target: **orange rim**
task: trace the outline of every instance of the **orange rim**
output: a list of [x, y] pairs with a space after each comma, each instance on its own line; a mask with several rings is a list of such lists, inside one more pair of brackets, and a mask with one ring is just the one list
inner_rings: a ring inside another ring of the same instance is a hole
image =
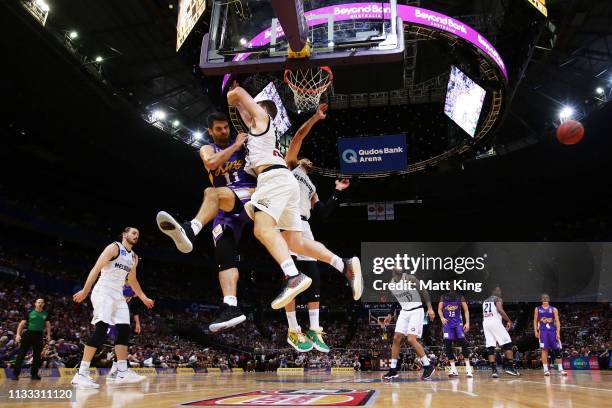
[[331, 70], [328, 66], [321, 66], [320, 69], [327, 72], [328, 76], [327, 80], [325, 84], [319, 87], [312, 89], [308, 89], [300, 87], [291, 82], [288, 76], [291, 71], [289, 68], [284, 71], [284, 82], [287, 83], [290, 88], [294, 91], [302, 93], [323, 93], [329, 86], [333, 80], [333, 74]]

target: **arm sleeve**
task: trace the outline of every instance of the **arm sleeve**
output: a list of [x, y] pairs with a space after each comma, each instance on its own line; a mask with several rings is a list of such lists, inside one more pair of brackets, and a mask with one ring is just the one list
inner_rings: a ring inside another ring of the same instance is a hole
[[327, 218], [337, 207], [340, 201], [340, 197], [341, 193], [339, 190], [334, 189], [333, 193], [324, 205], [321, 201], [316, 202], [312, 211], [316, 217]]

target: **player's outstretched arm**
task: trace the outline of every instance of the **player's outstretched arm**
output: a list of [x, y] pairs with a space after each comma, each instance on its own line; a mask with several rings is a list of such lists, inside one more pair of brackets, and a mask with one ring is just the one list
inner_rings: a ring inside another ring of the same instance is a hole
[[251, 127], [258, 131], [262, 131], [261, 127], [266, 127], [269, 119], [268, 115], [262, 107], [258, 105], [248, 92], [236, 84], [234, 84], [232, 89], [227, 94], [228, 105], [237, 107], [242, 116], [241, 110], [244, 109], [248, 113], [248, 117], [243, 117], [244, 123], [251, 123]]
[[328, 200], [325, 204], [321, 202], [316, 192], [311, 198], [311, 209], [313, 213], [316, 217], [327, 218], [337, 207], [340, 201], [341, 192], [350, 186], [350, 181], [347, 179], [340, 180], [336, 180], [335, 183], [336, 188]]
[[94, 266], [91, 270], [87, 278], [83, 289], [73, 295], [73, 300], [78, 303], [82, 302], [88, 295], [90, 291], [97, 279], [100, 273], [103, 266], [119, 255], [119, 247], [114, 243], [108, 245], [103, 251], [96, 262]]
[[144, 293], [137, 279], [136, 272], [138, 261], [138, 257], [137, 259], [128, 275], [128, 282], [130, 286], [134, 291], [135, 293], [141, 300], [146, 307], [150, 309], [154, 306], [154, 301], [147, 297]]
[[199, 153], [205, 167], [208, 171], [215, 170], [220, 166], [229, 160], [230, 157], [243, 146], [247, 138], [247, 134], [239, 132], [234, 143], [221, 151], [215, 153], [214, 148], [209, 145], [202, 146]]
[[326, 118], [326, 112], [328, 108], [328, 104], [321, 104], [316, 113], [311, 116], [298, 130], [293, 137], [291, 141], [286, 155], [285, 160], [290, 169], [296, 168], [299, 154], [304, 139], [309, 133], [314, 125], [319, 121]]

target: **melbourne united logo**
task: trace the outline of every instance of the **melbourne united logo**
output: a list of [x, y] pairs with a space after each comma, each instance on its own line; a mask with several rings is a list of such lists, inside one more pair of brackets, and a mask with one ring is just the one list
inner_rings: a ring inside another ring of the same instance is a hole
[[126, 256], [127, 254], [126, 250], [122, 249], [120, 251], [120, 255], [122, 256]]
[[257, 204], [261, 205], [267, 208], [269, 208], [270, 204], [271, 204], [271, 200], [266, 198], [264, 198], [257, 201]]
[[342, 156], [342, 160], [346, 163], [356, 163], [358, 162], [357, 158], [357, 154], [355, 150], [351, 149], [347, 149], [343, 151]]

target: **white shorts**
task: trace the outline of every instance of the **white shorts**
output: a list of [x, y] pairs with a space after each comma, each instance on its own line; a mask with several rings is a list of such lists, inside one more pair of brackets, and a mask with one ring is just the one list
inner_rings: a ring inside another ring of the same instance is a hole
[[401, 333], [405, 335], [415, 335], [418, 339], [422, 336], [424, 317], [424, 310], [422, 307], [420, 308], [408, 311], [404, 310], [401, 311], [397, 319], [395, 331]]
[[[302, 219], [301, 221], [302, 229], [302, 236], [309, 239], [314, 241], [314, 237], [311, 230], [310, 225], [308, 221]], [[291, 253], [292, 256], [296, 256], [298, 261], [316, 261], [316, 259], [303, 255], [292, 252]]]
[[100, 321], [104, 322], [110, 325], [123, 324], [130, 324], [130, 317], [128, 305], [121, 291], [113, 290], [106, 288], [96, 286], [92, 291], [91, 298], [93, 309], [93, 317], [91, 323], [95, 324]]
[[255, 207], [274, 218], [277, 224], [278, 229], [293, 231], [301, 231], [302, 227], [299, 209], [300, 190], [298, 182], [293, 175], [288, 169], [274, 169], [260, 174], [257, 179], [257, 187], [251, 197], [251, 200], [245, 204], [246, 211], [250, 218], [254, 220]]
[[500, 320], [483, 320], [483, 331], [484, 331], [486, 347], [495, 347], [498, 343], [500, 347], [501, 346], [509, 343], [512, 341], [511, 338], [503, 324]]

